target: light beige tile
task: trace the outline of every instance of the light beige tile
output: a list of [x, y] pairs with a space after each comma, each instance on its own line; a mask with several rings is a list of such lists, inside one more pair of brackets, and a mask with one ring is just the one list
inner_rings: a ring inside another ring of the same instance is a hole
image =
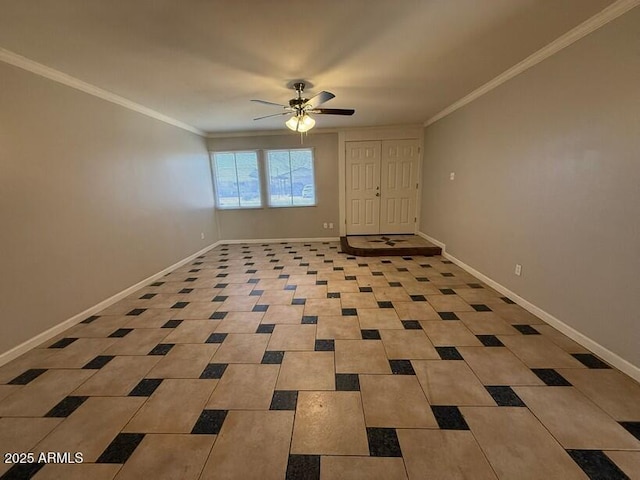
[[4, 454], [11, 452], [28, 452], [58, 425], [62, 422], [63, 418], [0, 418], [0, 452], [3, 456], [0, 466], [0, 475], [7, 471], [12, 465], [4, 462]]
[[228, 410], [232, 409], [245, 410], [268, 410], [270, 405], [279, 371], [279, 365], [243, 364], [233, 364], [228, 366], [207, 404], [207, 409]]
[[241, 311], [250, 312], [256, 304], [259, 297], [255, 296], [229, 296], [218, 309], [220, 311], [230, 312], [233, 311]]
[[360, 375], [359, 379], [366, 426], [371, 427], [410, 428], [439, 428], [422, 389], [414, 375]]
[[[228, 283], [226, 288], [225, 286], [218, 295], [226, 296], [248, 296], [254, 288], [254, 284], [242, 283]], [[224, 279], [220, 279], [220, 283], [227, 283], [225, 277]]]
[[201, 478], [240, 479], [258, 478], [268, 480], [280, 480], [285, 478], [294, 417], [294, 411], [233, 411], [228, 414], [205, 467]]
[[133, 316], [117, 315], [110, 316], [104, 316], [99, 318], [88, 324], [80, 323], [72, 327], [59, 336], [60, 337], [96, 338], [107, 337], [116, 330], [125, 326], [131, 319], [138, 318]]
[[398, 315], [401, 320], [440, 320], [440, 317], [436, 311], [426, 302], [398, 302], [394, 301], [393, 305]]
[[404, 329], [403, 325], [400, 320], [394, 308], [374, 308], [372, 309], [358, 309], [358, 319], [361, 329]]
[[417, 377], [431, 405], [486, 406], [495, 406], [495, 402], [466, 363], [462, 361], [438, 360], [413, 360], [412, 365]]
[[388, 359], [440, 359], [439, 355], [425, 334], [422, 330], [415, 330], [380, 330], [380, 334]]
[[63, 349], [53, 349], [53, 353], [48, 357], [44, 363], [46, 368], [81, 368], [92, 359], [101, 354], [111, 345], [120, 339], [110, 338], [81, 338]]
[[320, 478], [323, 480], [407, 480], [403, 458], [381, 457], [343, 456], [321, 456]]
[[[272, 271], [276, 274], [276, 278], [266, 278], [262, 277], [257, 285], [256, 283], [254, 289], [265, 291], [270, 290], [283, 290], [287, 283], [287, 279], [278, 279], [277, 276], [281, 273], [274, 271]], [[267, 267], [268, 268], [272, 268], [272, 265]], [[264, 276], [264, 273], [260, 274]]]
[[229, 334], [213, 356], [212, 363], [260, 363], [269, 341], [269, 335], [261, 334]]
[[543, 385], [544, 383], [512, 353], [507, 348], [501, 347], [459, 347], [458, 350], [479, 379], [485, 385]]
[[173, 347], [147, 375], [150, 378], [199, 378], [205, 367], [209, 364], [212, 357], [219, 347], [219, 344], [178, 344]]
[[163, 342], [164, 338], [171, 333], [171, 329], [157, 328], [157, 329], [148, 328], [143, 329], [135, 329], [124, 337], [110, 340], [118, 340], [103, 353], [109, 355], [146, 355], [158, 344]]
[[474, 335], [520, 335], [522, 334], [509, 324], [503, 320], [493, 312], [458, 312], [456, 314], [460, 319], [469, 329]]
[[127, 396], [129, 393], [139, 382], [160, 360], [161, 356], [118, 356], [112, 360], [79, 387], [73, 393], [74, 396]]
[[640, 450], [640, 442], [636, 439], [613, 419], [573, 387], [513, 387], [516, 394], [524, 401], [527, 406], [563, 446], [567, 449], [601, 449], [620, 450], [631, 449]]
[[605, 454], [632, 480], [640, 480], [640, 451], [606, 451]]
[[147, 433], [190, 433], [216, 385], [219, 380], [165, 379], [123, 429], [124, 432]]
[[269, 307], [269, 309], [265, 312], [261, 323], [268, 324], [300, 324], [304, 312], [305, 306], [301, 305], [275, 305]]
[[[346, 280], [333, 280], [330, 278], [328, 278], [328, 283], [327, 287], [329, 292], [342, 293], [354, 293], [359, 292], [359, 287], [356, 281]], [[336, 278], [344, 277], [343, 276], [342, 272], [336, 272]]]
[[317, 299], [327, 299], [327, 286], [323, 285], [317, 285], [298, 285], [294, 293], [294, 298]]
[[88, 479], [95, 480], [113, 480], [122, 466], [118, 464], [48, 464], [33, 477], [36, 480], [57, 480], [61, 479], [70, 480], [84, 480]]
[[508, 323], [513, 324], [528, 324], [533, 325], [540, 324], [544, 324], [544, 322], [518, 305], [508, 304], [503, 305], [494, 305], [492, 309], [495, 313]]
[[552, 342], [541, 335], [508, 335], [498, 337], [507, 348], [508, 348], [530, 368], [586, 368], [583, 364], [557, 346]]
[[319, 316], [317, 322], [316, 337], [319, 339], [360, 339], [361, 337], [360, 326], [358, 321], [358, 317], [350, 316]]
[[355, 308], [359, 309], [364, 308], [378, 308], [378, 305], [376, 299], [372, 293], [362, 292], [356, 293], [341, 293], [341, 302], [342, 308]]
[[411, 479], [427, 478], [453, 480], [489, 480], [497, 478], [473, 436], [470, 431], [401, 429], [397, 431], [398, 437], [409, 477]]
[[335, 351], [336, 373], [353, 373], [390, 374], [391, 371], [382, 342], [378, 340], [335, 340]]
[[461, 411], [472, 432], [498, 477], [504, 479], [540, 480], [557, 479], [577, 479], [586, 480], [587, 476], [528, 409], [519, 407], [461, 407]]
[[540, 324], [533, 327], [539, 332], [550, 340], [563, 350], [569, 353], [589, 353], [589, 350], [583, 347], [551, 326], [544, 324]]
[[294, 295], [294, 291], [284, 290], [275, 290], [271, 291], [266, 291], [261, 295], [257, 304], [264, 305], [291, 305], [292, 300]]
[[29, 369], [42, 368], [46, 368], [47, 359], [54, 353], [52, 349], [43, 349], [37, 348], [28, 351], [22, 355], [6, 364], [0, 367], [0, 383], [7, 383], [23, 373]]
[[442, 294], [437, 287], [428, 284], [430, 283], [414, 281], [403, 281], [402, 283], [403, 287], [407, 294], [412, 295], [427, 295]]
[[286, 352], [281, 366], [276, 386], [276, 390], [335, 390], [335, 381], [334, 352], [318, 351], [320, 352]]
[[291, 448], [291, 454], [353, 455], [369, 455], [369, 450], [362, 405], [359, 392], [309, 392], [303, 391], [298, 394], [297, 406]]
[[[128, 328], [161, 328], [167, 321], [176, 317], [180, 310], [168, 308], [166, 309], [152, 308], [147, 310], [138, 316], [129, 316], [125, 317], [127, 320], [124, 326]], [[89, 326], [98, 322], [99, 320], [92, 322]]]
[[302, 286], [315, 286], [316, 279], [316, 275], [296, 274], [291, 274], [287, 280], [287, 285], [295, 285], [299, 287]]
[[164, 338], [163, 343], [172, 343], [176, 344], [183, 343], [196, 343], [200, 344], [205, 342], [209, 337], [217, 328], [221, 322], [217, 320], [185, 320], [174, 329], [170, 329], [170, 333]]
[[394, 287], [384, 286], [382, 287], [373, 287], [373, 293], [377, 301], [409, 302], [411, 299], [405, 289], [400, 287]]
[[35, 447], [33, 452], [82, 452], [84, 461], [90, 463], [95, 462], [100, 455], [144, 402], [145, 398], [137, 397], [92, 397], [88, 399]]
[[304, 315], [309, 316], [317, 316], [324, 315], [337, 316], [341, 315], [341, 304], [340, 299], [330, 298], [332, 299], [307, 299], [304, 306]]
[[95, 370], [74, 369], [62, 370], [50, 370], [44, 373], [16, 392], [8, 396], [0, 402], [0, 417], [38, 417], [44, 415], [80, 385], [95, 373]]
[[276, 325], [267, 346], [267, 350], [285, 351], [288, 350], [307, 350], [314, 351], [315, 339], [316, 325], [311, 324], [309, 325]]
[[255, 333], [264, 316], [264, 312], [229, 312], [216, 328], [216, 333]]
[[474, 309], [466, 302], [461, 298], [456, 295], [428, 295], [426, 298], [430, 305], [438, 312], [456, 312], [473, 311]]
[[424, 321], [420, 323], [433, 345], [438, 346], [482, 346], [482, 344], [474, 334], [460, 321], [443, 321]]
[[359, 287], [385, 287], [389, 288], [387, 279], [383, 276], [361, 275], [357, 275], [356, 278]]
[[124, 465], [118, 475], [116, 480], [136, 480], [144, 478], [152, 478], [158, 480], [167, 479], [194, 480], [198, 479], [210, 452], [216, 437], [212, 435], [168, 434], [150, 434], [145, 437]]
[[21, 385], [0, 385], [0, 402], [5, 398], [11, 394], [12, 394], [24, 387]]
[[583, 394], [618, 421], [640, 421], [640, 385], [629, 377], [613, 369], [561, 369], [557, 371]]

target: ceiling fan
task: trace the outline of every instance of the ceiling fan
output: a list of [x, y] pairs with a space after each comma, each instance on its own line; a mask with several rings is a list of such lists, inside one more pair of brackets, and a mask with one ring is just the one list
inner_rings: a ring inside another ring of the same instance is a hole
[[322, 91], [309, 99], [302, 97], [306, 84], [301, 81], [293, 84], [293, 88], [297, 96], [289, 101], [289, 106], [273, 102], [253, 99], [251, 101], [263, 104], [277, 106], [284, 108], [284, 112], [254, 118], [254, 120], [259, 120], [276, 116], [287, 115], [291, 115], [291, 118], [285, 123], [288, 128], [296, 132], [304, 133], [311, 129], [315, 125], [315, 121], [310, 114], [348, 115], [349, 116], [355, 113], [355, 109], [345, 109], [319, 108], [319, 106], [334, 98], [334, 94], [326, 91]]

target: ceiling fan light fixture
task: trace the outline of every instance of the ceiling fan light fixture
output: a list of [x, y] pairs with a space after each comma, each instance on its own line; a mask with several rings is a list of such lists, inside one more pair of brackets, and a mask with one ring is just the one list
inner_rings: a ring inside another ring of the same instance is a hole
[[297, 132], [304, 133], [308, 131], [314, 127], [316, 122], [310, 115], [304, 113], [304, 114], [292, 116], [285, 124], [288, 128], [292, 130]]

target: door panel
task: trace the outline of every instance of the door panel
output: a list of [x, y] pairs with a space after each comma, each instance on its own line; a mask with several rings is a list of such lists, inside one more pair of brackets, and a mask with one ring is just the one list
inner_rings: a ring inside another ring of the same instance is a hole
[[415, 140], [391, 140], [382, 142], [381, 149], [381, 199], [380, 232], [392, 234], [413, 234], [415, 230], [415, 220], [417, 188], [417, 174], [419, 154], [419, 142]]
[[376, 234], [380, 232], [380, 199], [379, 192], [380, 170], [380, 142], [346, 142], [346, 176], [347, 234], [353, 235], [362, 234]]

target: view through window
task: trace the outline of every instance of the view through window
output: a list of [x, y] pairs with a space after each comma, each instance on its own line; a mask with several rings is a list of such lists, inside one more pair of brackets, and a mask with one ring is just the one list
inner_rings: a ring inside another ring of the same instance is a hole
[[267, 168], [269, 199], [269, 205], [274, 207], [316, 205], [314, 176], [313, 153], [311, 149], [296, 149], [292, 150], [267, 150]]
[[218, 208], [253, 208], [262, 206], [257, 152], [252, 151], [244, 152], [220, 152], [214, 153], [214, 176]]

